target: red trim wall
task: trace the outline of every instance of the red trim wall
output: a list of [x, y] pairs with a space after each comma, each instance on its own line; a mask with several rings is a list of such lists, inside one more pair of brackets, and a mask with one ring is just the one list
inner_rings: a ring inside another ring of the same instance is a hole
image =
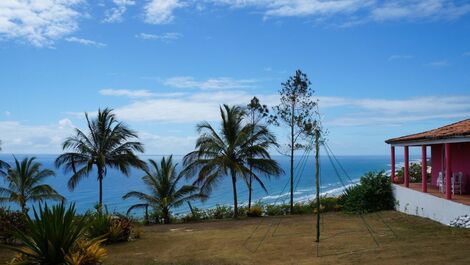
[[[451, 144], [451, 167], [452, 172], [463, 172], [464, 176], [464, 181], [465, 185], [463, 190], [468, 193], [470, 190], [470, 143], [459, 143]], [[444, 171], [445, 169], [444, 145], [431, 145], [431, 155], [432, 177], [432, 185], [436, 186], [439, 171]]]

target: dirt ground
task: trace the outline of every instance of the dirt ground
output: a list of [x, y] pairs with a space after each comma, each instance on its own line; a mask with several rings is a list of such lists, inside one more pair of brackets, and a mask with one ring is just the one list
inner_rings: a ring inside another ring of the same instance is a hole
[[[314, 242], [316, 230], [314, 216], [309, 215], [297, 216], [255, 218], [188, 224], [147, 226], [143, 228], [142, 238], [132, 242], [107, 246], [109, 254], [106, 264], [150, 265], [155, 264], [198, 264], [202, 265], [217, 264], [227, 265], [236, 264], [405, 264], [470, 264], [470, 230], [448, 228], [433, 221], [389, 211], [359, 216], [336, 213], [325, 214], [322, 219], [321, 239], [319, 244]], [[0, 259], [7, 260], [10, 253], [0, 252]]]

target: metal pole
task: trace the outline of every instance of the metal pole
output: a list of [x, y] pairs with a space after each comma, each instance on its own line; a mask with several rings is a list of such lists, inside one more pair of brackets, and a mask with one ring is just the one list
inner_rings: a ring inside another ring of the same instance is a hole
[[316, 242], [320, 242], [320, 185], [319, 164], [319, 144], [320, 132], [317, 128], [315, 131], [315, 163], [316, 191], [316, 198], [317, 218], [317, 225], [316, 223], [317, 229], [316, 238]]

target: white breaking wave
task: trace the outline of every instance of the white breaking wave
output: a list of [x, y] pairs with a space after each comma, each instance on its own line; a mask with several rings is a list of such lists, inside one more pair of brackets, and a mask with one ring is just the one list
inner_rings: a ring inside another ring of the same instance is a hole
[[[316, 196], [316, 194], [313, 188], [303, 188], [305, 189], [300, 189], [294, 192], [294, 201], [298, 203], [299, 202], [301, 203], [309, 201], [314, 200]], [[320, 196], [325, 197], [335, 197], [339, 196], [343, 193], [345, 189], [357, 185], [359, 182], [359, 180], [354, 180], [353, 183], [343, 186], [331, 189], [320, 193]], [[257, 201], [268, 203], [273, 203], [269, 201], [277, 200], [274, 204], [283, 204], [285, 199], [288, 199], [288, 196], [290, 196], [290, 192], [287, 192], [279, 195], [271, 195], [265, 196], [258, 200]], [[331, 183], [325, 186], [333, 186]], [[279, 199], [285, 198], [283, 201]]]

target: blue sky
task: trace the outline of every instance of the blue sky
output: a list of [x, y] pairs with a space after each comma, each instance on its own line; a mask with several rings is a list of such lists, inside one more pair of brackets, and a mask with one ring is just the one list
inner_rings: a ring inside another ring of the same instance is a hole
[[[120, 118], [138, 131], [150, 154], [184, 154], [192, 149], [196, 137], [195, 126], [200, 120], [217, 121], [219, 104], [245, 104], [255, 95], [268, 105], [277, 104], [279, 85], [298, 69], [308, 73], [319, 100], [324, 124], [328, 128], [331, 147], [339, 154], [388, 154], [388, 148], [383, 141], [388, 138], [427, 129], [470, 117], [470, 5], [464, 1], [438, 0], [359, 0], [199, 0], [152, 0], [144, 1], [122, 0], [8, 0], [0, 2], [0, 67], [1, 71], [0, 136], [4, 153], [59, 153], [62, 140], [72, 132], [72, 128], [84, 126], [83, 111], [94, 112], [99, 108], [112, 107]], [[274, 128], [280, 142], [286, 141], [286, 131]]]

